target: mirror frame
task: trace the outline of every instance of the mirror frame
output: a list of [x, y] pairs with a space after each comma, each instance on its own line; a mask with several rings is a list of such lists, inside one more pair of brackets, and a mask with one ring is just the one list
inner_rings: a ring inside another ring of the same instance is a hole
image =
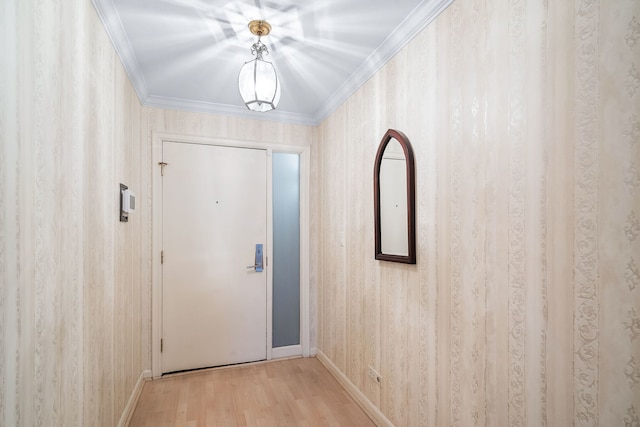
[[[408, 264], [416, 264], [415, 214], [415, 179], [414, 156], [412, 148], [409, 140], [402, 132], [392, 129], [388, 129], [380, 142], [376, 156], [374, 170], [374, 204], [375, 226], [375, 259]], [[381, 242], [380, 188], [380, 169], [383, 157], [384, 151], [391, 139], [396, 139], [403, 149], [405, 157], [406, 169], [407, 209], [407, 231], [408, 255], [398, 255], [382, 253]]]

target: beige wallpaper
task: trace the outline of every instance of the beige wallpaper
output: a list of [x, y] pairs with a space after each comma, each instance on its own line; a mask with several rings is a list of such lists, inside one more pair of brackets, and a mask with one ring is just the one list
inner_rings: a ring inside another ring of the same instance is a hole
[[200, 113], [144, 107], [143, 109], [144, 131], [150, 145], [153, 132], [183, 135], [234, 139], [238, 140], [259, 141], [267, 143], [290, 145], [307, 146], [312, 139], [315, 128], [309, 126], [285, 124], [276, 122], [238, 118], [234, 117]]
[[[318, 347], [396, 426], [566, 426], [639, 426], [640, 419], [640, 3], [635, 0], [578, 0], [571, 2], [508, 0], [458, 0], [322, 124], [318, 131], [318, 232], [320, 261], [318, 268]], [[373, 233], [373, 163], [378, 143], [388, 127], [401, 130], [411, 139], [416, 156], [418, 264], [411, 266], [375, 261]], [[379, 387], [367, 375], [368, 365], [379, 371], [384, 379]]]
[[[640, 4], [635, 0], [558, 2], [511, 0], [459, 0], [317, 129], [141, 107], [89, 1], [47, 2], [9, 0], [1, 3], [3, 65], [0, 69], [0, 385], [0, 425], [115, 425], [141, 371], [150, 367], [151, 131], [291, 143], [312, 139], [312, 260], [317, 253], [320, 262], [311, 266], [312, 302], [318, 285], [318, 346], [395, 425], [638, 425], [640, 418], [640, 61]], [[373, 260], [372, 166], [378, 141], [389, 127], [404, 131], [413, 142], [417, 167], [418, 265], [406, 266]], [[117, 221], [117, 183], [126, 182], [138, 195], [141, 208], [126, 225]], [[382, 386], [375, 385], [365, 373], [369, 365], [383, 374]]]
[[[1, 125], [0, 182], [0, 426], [115, 426], [143, 369], [149, 369], [150, 257], [150, 146], [141, 143], [141, 106], [89, 0], [60, 1], [4, 0], [0, 3], [2, 66], [0, 70]], [[138, 194], [141, 209], [125, 224], [118, 221], [118, 194], [120, 181], [128, 185]]]

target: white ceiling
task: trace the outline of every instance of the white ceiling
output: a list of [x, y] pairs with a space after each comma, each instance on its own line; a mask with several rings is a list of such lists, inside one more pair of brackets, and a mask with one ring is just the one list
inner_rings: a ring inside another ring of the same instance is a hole
[[[311, 125], [317, 125], [332, 112], [454, 0], [329, 0], [321, 1], [265, 0], [92, 0], [143, 105]], [[262, 40], [268, 47], [271, 54], [264, 58], [274, 63], [282, 85], [282, 98], [276, 110], [264, 113], [249, 111], [244, 105], [238, 91], [237, 76], [242, 65], [253, 58], [249, 49], [256, 39], [247, 26], [252, 19], [265, 19], [272, 25], [272, 32]]]

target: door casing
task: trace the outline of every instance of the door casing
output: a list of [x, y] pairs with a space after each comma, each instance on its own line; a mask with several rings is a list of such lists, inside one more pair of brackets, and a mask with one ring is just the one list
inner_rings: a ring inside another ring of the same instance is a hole
[[[190, 143], [234, 147], [267, 149], [269, 156], [267, 167], [267, 248], [273, 248], [272, 219], [272, 183], [271, 152], [276, 151], [298, 153], [300, 157], [300, 269], [300, 348], [287, 348], [286, 356], [299, 355], [307, 358], [310, 354], [309, 265], [309, 192], [310, 170], [310, 143], [303, 145], [289, 145], [246, 140], [192, 136], [152, 132], [153, 185], [152, 218], [153, 227], [152, 240], [152, 278], [151, 335], [152, 377], [159, 378], [162, 374], [161, 364], [162, 302], [162, 267], [161, 262], [162, 240], [162, 183], [161, 168], [163, 142]], [[272, 340], [272, 302], [273, 282], [272, 269], [267, 267], [267, 361], [273, 358]], [[286, 354], [277, 351], [276, 356]]]

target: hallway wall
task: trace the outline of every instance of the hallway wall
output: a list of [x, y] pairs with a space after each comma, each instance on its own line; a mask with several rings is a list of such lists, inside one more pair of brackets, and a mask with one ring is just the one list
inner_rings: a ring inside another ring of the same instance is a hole
[[[547, 425], [637, 425], [640, 414], [640, 144], [640, 72], [640, 3], [633, 1], [579, 0], [572, 2], [505, 0], [457, 0], [323, 123], [319, 129], [318, 190], [320, 257], [318, 272], [318, 348], [396, 426]], [[373, 166], [377, 146], [388, 127], [402, 131], [410, 138], [416, 155], [417, 183], [417, 266], [374, 261], [373, 198]], [[380, 386], [367, 376], [368, 365], [384, 377]]]
[[[0, 425], [115, 425], [142, 370], [150, 368], [151, 131], [295, 143], [312, 139], [311, 259], [320, 258], [311, 268], [312, 302], [318, 281], [318, 347], [395, 425], [634, 425], [640, 414], [640, 308], [640, 63], [640, 6], [636, 0], [578, 0], [574, 3], [512, 0], [458, 0], [317, 129], [142, 107], [89, 1], [45, 2], [9, 0], [0, 3], [2, 64], [0, 83]], [[413, 143], [417, 165], [418, 264], [410, 267], [373, 260], [373, 162], [378, 143], [388, 127], [404, 131]], [[140, 207], [127, 224], [118, 222], [118, 183], [126, 183], [138, 194]], [[369, 364], [383, 375], [383, 385], [378, 387], [365, 375]]]
[[125, 183], [137, 194], [140, 207], [149, 203], [150, 147], [141, 143], [141, 105], [93, 7], [89, 0], [53, 1], [9, 0], [0, 2], [2, 66], [0, 70], [0, 338], [0, 426], [115, 426], [143, 369], [149, 369], [150, 311], [150, 211], [141, 207], [126, 223], [119, 222], [119, 183]]

